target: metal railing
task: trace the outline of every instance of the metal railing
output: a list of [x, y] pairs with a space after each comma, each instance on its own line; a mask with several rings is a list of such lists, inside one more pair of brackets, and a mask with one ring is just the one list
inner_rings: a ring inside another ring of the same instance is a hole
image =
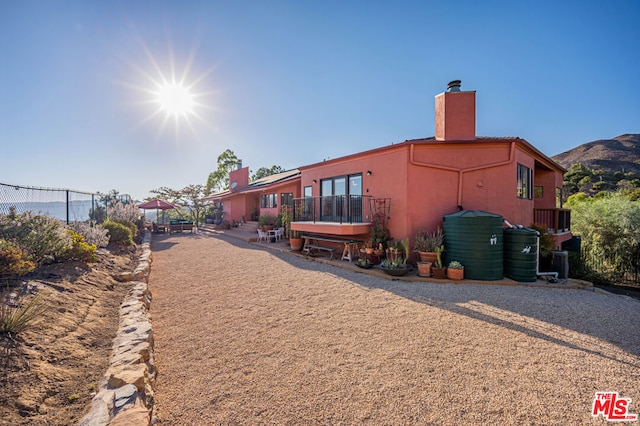
[[588, 247], [582, 247], [579, 256], [579, 264], [571, 265], [575, 269], [572, 271], [570, 266], [570, 274], [575, 277], [589, 280], [597, 284], [620, 285], [634, 286], [640, 288], [640, 246], [637, 246], [629, 252], [608, 252], [602, 255], [595, 255], [589, 252]]
[[571, 209], [554, 208], [556, 209], [534, 209], [534, 223], [545, 225], [549, 230], [553, 230], [553, 234], [558, 234], [563, 232], [567, 232], [571, 230]]
[[368, 206], [370, 196], [354, 195], [335, 195], [329, 196], [297, 198], [293, 200], [294, 205], [293, 214], [293, 222], [330, 222], [344, 224], [363, 223], [368, 222], [362, 214], [365, 210], [365, 205]]
[[61, 220], [67, 223], [85, 221], [95, 217], [96, 210], [107, 208], [109, 202], [115, 200], [127, 203], [132, 201], [130, 196], [125, 194], [114, 196], [104, 194], [84, 192], [75, 190], [37, 187], [24, 186], [0, 183], [0, 214], [8, 214], [13, 209], [16, 213], [31, 212], [48, 216]]

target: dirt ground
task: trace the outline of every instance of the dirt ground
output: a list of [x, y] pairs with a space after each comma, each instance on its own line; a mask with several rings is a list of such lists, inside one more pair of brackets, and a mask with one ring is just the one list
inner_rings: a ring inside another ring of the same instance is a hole
[[88, 410], [101, 378], [107, 369], [113, 339], [117, 330], [119, 315], [119, 306], [132, 284], [117, 282], [111, 275], [133, 270], [137, 257], [135, 249], [98, 250], [98, 262], [91, 264], [80, 262], [67, 262], [48, 265], [12, 284], [12, 292], [24, 292], [27, 299], [38, 294], [44, 295], [49, 307], [36, 326], [17, 336], [15, 343], [5, 337], [0, 337], [0, 350], [2, 354], [0, 365], [0, 425], [68, 425], [77, 424]]
[[608, 424], [603, 416], [591, 417], [595, 392], [615, 391], [632, 400], [629, 413], [638, 413], [640, 370], [640, 304], [636, 299], [584, 290], [479, 284], [394, 281], [274, 250], [267, 244], [250, 244], [222, 236], [175, 235], [153, 238], [154, 265], [148, 282], [154, 296], [152, 307], [157, 375], [155, 399], [157, 417], [161, 425], [262, 424], [303, 424], [308, 425], [351, 424], [458, 425], [462, 424], [539, 425]]

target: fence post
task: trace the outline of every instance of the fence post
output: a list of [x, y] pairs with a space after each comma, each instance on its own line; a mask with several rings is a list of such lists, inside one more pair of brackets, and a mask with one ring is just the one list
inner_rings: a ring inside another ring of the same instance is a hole
[[70, 223], [70, 207], [69, 190], [66, 190], [66, 224], [69, 225]]

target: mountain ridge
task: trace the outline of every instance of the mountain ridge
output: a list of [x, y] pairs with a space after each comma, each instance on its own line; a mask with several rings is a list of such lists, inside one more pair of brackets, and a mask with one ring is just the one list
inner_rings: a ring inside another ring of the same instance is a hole
[[550, 157], [556, 162], [568, 170], [572, 164], [581, 163], [591, 169], [598, 169], [608, 172], [615, 172], [619, 171], [640, 173], [640, 134], [623, 134], [610, 139], [603, 139], [591, 141], [564, 152]]

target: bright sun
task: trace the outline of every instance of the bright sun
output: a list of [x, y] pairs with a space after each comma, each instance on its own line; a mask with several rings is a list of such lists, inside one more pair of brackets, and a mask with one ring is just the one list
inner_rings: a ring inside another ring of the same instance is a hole
[[194, 112], [195, 103], [194, 99], [194, 95], [190, 92], [189, 87], [185, 87], [183, 84], [175, 82], [166, 82], [158, 87], [157, 91], [155, 93], [160, 109], [168, 115], [174, 116], [175, 118], [184, 117]]

